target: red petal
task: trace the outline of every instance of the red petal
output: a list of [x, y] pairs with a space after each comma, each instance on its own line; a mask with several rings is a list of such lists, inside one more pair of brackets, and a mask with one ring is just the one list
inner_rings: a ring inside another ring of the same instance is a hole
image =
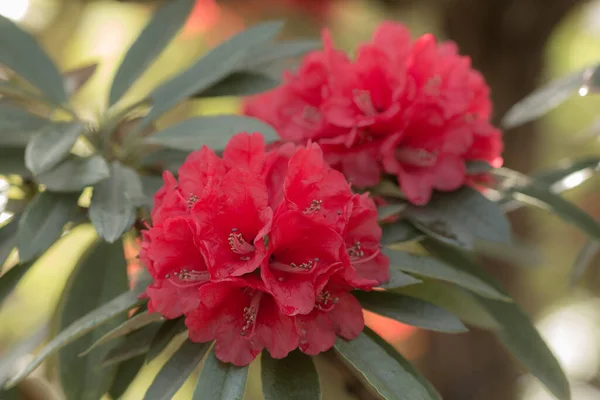
[[223, 159], [229, 168], [246, 168], [254, 172], [258, 173], [262, 170], [265, 159], [265, 146], [264, 137], [259, 133], [247, 134], [249, 133], [239, 133], [230, 139], [224, 150]]
[[338, 294], [339, 300], [333, 310], [328, 313], [337, 334], [345, 339], [350, 340], [355, 338], [364, 330], [364, 318], [361, 305], [355, 297], [348, 293]]
[[321, 311], [315, 310], [311, 314], [298, 316], [296, 318], [296, 324], [300, 338], [300, 349], [305, 353], [311, 355], [316, 355], [332, 348], [336, 340], [336, 334], [332, 322], [327, 313]]

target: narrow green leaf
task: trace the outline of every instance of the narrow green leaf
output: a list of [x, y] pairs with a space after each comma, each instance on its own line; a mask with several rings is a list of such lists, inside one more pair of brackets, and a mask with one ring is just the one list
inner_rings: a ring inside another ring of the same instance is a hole
[[307, 52], [319, 49], [322, 47], [322, 42], [318, 40], [302, 39], [304, 40], [288, 40], [279, 42], [267, 43], [253, 50], [251, 54], [246, 58], [245, 68], [259, 71], [274, 62], [284, 59], [301, 56]]
[[30, 113], [29, 111], [11, 104], [2, 104], [0, 107], [0, 145], [10, 147], [25, 147], [32, 136], [46, 126], [53, 123], [51, 121], [38, 115]]
[[402, 242], [417, 241], [422, 239], [426, 236], [408, 222], [403, 220], [399, 220], [392, 223], [384, 224], [382, 226], [382, 234], [381, 243], [384, 245], [389, 245]]
[[600, 241], [590, 240], [583, 247], [578, 254], [571, 273], [571, 282], [574, 283], [578, 281], [596, 257], [600, 252]]
[[461, 333], [468, 330], [457, 317], [451, 313], [443, 309], [419, 299], [414, 298], [387, 291], [374, 291], [370, 292], [359, 292], [353, 293], [357, 298], [365, 309], [400, 322], [425, 329], [441, 332], [454, 333]]
[[134, 316], [126, 320], [121, 324], [108, 332], [101, 337], [82, 353], [79, 356], [84, 356], [90, 353], [94, 349], [102, 344], [107, 343], [115, 339], [119, 338], [148, 325], [154, 322], [158, 322], [162, 319], [161, 315], [157, 313], [148, 313], [144, 312]]
[[254, 49], [273, 39], [283, 27], [282, 22], [266, 22], [252, 27], [238, 34], [212, 50], [184, 72], [155, 89], [150, 96], [153, 102], [153, 106], [149, 114], [145, 118], [140, 127], [144, 127], [183, 100], [215, 84], [241, 67], [247, 56], [251, 55]]
[[551, 186], [558, 184], [567, 179], [575, 174], [587, 176], [599, 171], [600, 171], [600, 157], [587, 157], [582, 159], [572, 160], [568, 159], [560, 162], [551, 168], [540, 171], [536, 173], [532, 174], [532, 179], [536, 182]]
[[57, 192], [75, 192], [84, 189], [85, 187], [93, 185], [109, 177], [110, 173], [109, 168], [105, 160], [100, 155], [94, 155], [83, 158], [72, 155], [52, 169], [39, 175], [39, 182], [47, 186], [48, 189]]
[[16, 244], [16, 233], [17, 235], [19, 221], [21, 216], [19, 215], [14, 215], [10, 220], [0, 227], [0, 269], [4, 264], [12, 251]]
[[[568, 381], [558, 362], [527, 315], [520, 308], [516, 303], [497, 301], [478, 296], [477, 299], [480, 303], [493, 317], [502, 328], [495, 332], [499, 338], [511, 353], [559, 399], [564, 400], [570, 399], [570, 390]], [[426, 249], [436, 256], [471, 274], [476, 276], [494, 286], [499, 291], [503, 290], [500, 285], [469, 257], [462, 251], [432, 240], [427, 240], [422, 244]]]
[[196, 385], [192, 398], [192, 400], [203, 400], [207, 399], [216, 400], [243, 400], [248, 374], [248, 366], [242, 367], [237, 367], [232, 364], [219, 361], [216, 357], [213, 348], [208, 355], [205, 361]]
[[195, 3], [195, 0], [173, 0], [156, 10], [152, 18], [132, 45], [127, 52], [116, 73], [110, 90], [109, 105], [115, 104], [131, 86], [164, 50], [186, 21]]
[[[98, 239], [78, 263], [62, 294], [57, 313], [57, 327], [60, 332], [103, 305], [128, 288], [127, 266], [122, 241], [111, 245]], [[58, 353], [58, 370], [62, 387], [67, 399], [96, 400], [102, 397], [110, 387], [116, 368], [97, 368], [109, 348], [105, 346], [98, 348], [85, 357], [79, 357], [82, 352], [101, 337], [124, 321], [126, 316], [121, 314], [63, 347]]]
[[59, 105], [67, 102], [67, 98], [64, 88], [62, 79], [55, 65], [32, 36], [28, 33], [18, 27], [17, 25], [7, 18], [0, 16], [0, 37], [6, 38], [0, 44], [0, 63], [8, 67], [13, 70], [30, 83], [38, 88], [46, 95], [48, 99]]
[[461, 286], [485, 297], [505, 301], [510, 301], [510, 298], [499, 292], [493, 287], [476, 277], [445, 263], [440, 261], [436, 258], [411, 254], [386, 248], [382, 251], [390, 260], [390, 269], [398, 268], [402, 271], [422, 276], [441, 280]]
[[275, 88], [281, 83], [280, 81], [261, 73], [249, 71], [241, 71], [233, 73], [222, 80], [200, 92], [194, 94], [193, 98], [205, 98], [225, 96], [248, 96], [268, 91]]
[[46, 191], [37, 194], [30, 204], [28, 205], [19, 222], [19, 226], [17, 236], [17, 245], [19, 252], [19, 257], [22, 262], [29, 261], [46, 250], [57, 240], [61, 237], [64, 226], [68, 221], [77, 204], [78, 195], [68, 194], [60, 194]]
[[257, 119], [249, 117], [233, 115], [221, 115], [217, 116], [210, 116], [190, 118], [159, 132], [152, 136], [146, 139], [148, 143], [161, 145], [170, 148], [179, 150], [194, 151], [199, 149], [204, 145], [214, 149], [223, 149], [231, 137], [236, 134], [242, 132], [250, 132], [248, 133], [260, 132], [264, 137], [266, 142], [277, 140], [278, 136], [274, 129], [269, 125]]
[[585, 84], [586, 78], [593, 70], [596, 66], [590, 66], [555, 80], [537, 89], [513, 106], [505, 115], [502, 120], [502, 125], [507, 129], [515, 127], [537, 119], [563, 103]]
[[164, 184], [163, 178], [159, 176], [149, 175], [141, 175], [140, 178], [142, 185], [143, 192], [146, 197], [148, 201], [146, 205], [152, 208], [154, 200], [153, 201], [154, 196], [158, 191]]
[[147, 285], [138, 285], [133, 290], [125, 292], [73, 322], [50, 341], [29, 363], [20, 373], [15, 376], [7, 383], [7, 387], [12, 387], [25, 378], [50, 355], [54, 353], [61, 348], [77, 339], [113, 318], [122, 314], [141, 303], [138, 297], [146, 289]]
[[13, 291], [19, 282], [28, 271], [33, 264], [33, 262], [26, 262], [28, 263], [19, 264], [14, 266], [4, 274], [0, 275], [0, 305]]
[[158, 148], [145, 156], [141, 161], [142, 167], [149, 168], [162, 171], [167, 170], [176, 173], [179, 168], [184, 162], [190, 152], [165, 148]]
[[468, 161], [464, 164], [466, 164], [466, 171], [467, 175], [473, 175], [488, 172], [493, 169], [492, 165], [485, 161], [479, 160], [475, 160], [471, 161]]
[[115, 161], [110, 166], [111, 173], [109, 179], [106, 179], [95, 185], [89, 211], [90, 219], [97, 231], [99, 235], [109, 242], [114, 242], [125, 232], [130, 228], [134, 221], [136, 216], [136, 206], [143, 195], [142, 184], [138, 175], [134, 170]]
[[439, 396], [434, 393], [429, 385], [425, 385], [415, 374], [413, 368], [407, 368], [405, 363], [398, 362], [399, 356], [391, 356], [386, 349], [381, 347], [363, 332], [355, 339], [349, 342], [339, 338], [334, 348], [343, 358], [359, 374], [386, 400], [439, 400]]
[[65, 89], [66, 92], [69, 97], [73, 96], [80, 88], [84, 86], [93, 75], [98, 67], [98, 63], [92, 63], [82, 67], [76, 68], [63, 73], [63, 77]]
[[25, 164], [31, 172], [37, 175], [46, 172], [55, 166], [69, 155], [71, 149], [83, 131], [84, 125], [79, 122], [69, 122], [47, 125], [31, 138], [27, 145], [25, 153]]
[[472, 249], [476, 238], [494, 242], [511, 243], [510, 225], [501, 208], [474, 189], [468, 187], [464, 187], [456, 191], [448, 193], [436, 193], [427, 205], [419, 207], [410, 205], [405, 212], [406, 217], [420, 230], [432, 237], [455, 246]]
[[297, 400], [319, 400], [322, 398], [318, 374], [311, 357], [297, 350], [292, 352], [282, 359], [273, 359], [267, 351], [263, 351], [261, 359], [261, 375], [263, 388], [263, 392], [265, 400], [278, 400], [282, 399]]
[[177, 318], [179, 319], [168, 320], [164, 322], [150, 343], [147, 358], [147, 362], [151, 361], [163, 351], [173, 339], [173, 338], [187, 329], [183, 318]]
[[127, 390], [133, 381], [134, 381], [145, 362], [145, 356], [137, 356], [137, 357], [129, 359], [118, 365], [114, 379], [108, 392], [111, 398], [115, 400], [120, 399]]
[[390, 279], [379, 287], [386, 289], [393, 289], [412, 285], [420, 283], [422, 281], [410, 275], [403, 272], [392, 264], [390, 267]]
[[0, 147], [0, 174], [5, 175], [13, 174], [25, 176], [29, 176], [31, 175], [25, 164], [24, 158], [25, 158], [25, 148], [20, 148]]
[[389, 204], [381, 206], [377, 208], [379, 221], [382, 221], [386, 219], [397, 215], [407, 208], [407, 203], [400, 203], [398, 204]]
[[124, 339], [108, 352], [102, 361], [101, 366], [108, 366], [120, 363], [131, 359], [138, 356], [144, 355], [144, 359], [146, 359], [146, 354], [150, 347], [151, 342], [161, 325], [158, 323], [152, 323], [127, 335]]
[[161, 369], [148, 389], [144, 397], [145, 400], [170, 400], [179, 389], [191, 373], [200, 363], [211, 346], [212, 342], [204, 343], [196, 343], [186, 340]]

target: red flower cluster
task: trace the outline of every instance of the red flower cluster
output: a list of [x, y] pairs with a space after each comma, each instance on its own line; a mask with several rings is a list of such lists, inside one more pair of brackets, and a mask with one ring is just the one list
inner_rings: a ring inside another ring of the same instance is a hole
[[246, 366], [265, 347], [274, 358], [281, 358], [297, 347], [307, 354], [316, 354], [332, 347], [337, 335], [350, 340], [362, 332], [364, 321], [360, 304], [349, 292], [354, 289], [368, 290], [389, 279], [389, 261], [380, 251], [379, 241], [381, 234], [374, 202], [366, 195], [353, 194], [343, 175], [325, 164], [319, 145], [309, 144], [305, 147], [288, 144], [267, 152], [261, 134], [238, 134], [230, 140], [221, 159], [206, 147], [191, 154], [179, 170], [178, 183], [168, 171], [164, 173], [165, 184], [155, 196], [155, 204], [152, 214], [153, 226], [143, 233], [141, 259], [155, 280], [145, 293], [150, 298], [149, 309], [171, 319], [185, 314], [191, 340], [201, 342], [216, 340], [216, 355], [220, 360]]
[[328, 163], [345, 174], [353, 186], [366, 187], [377, 185], [383, 172], [395, 175], [402, 190], [411, 202], [419, 205], [427, 203], [433, 190], [453, 191], [467, 182], [465, 160], [483, 160], [498, 166], [502, 163], [500, 156], [503, 146], [500, 132], [489, 123], [491, 107], [488, 88], [482, 76], [470, 67], [470, 58], [459, 56], [454, 43], [439, 43], [429, 33], [413, 42], [408, 31], [401, 25], [389, 22], [379, 26], [371, 41], [361, 46], [353, 62], [344, 53], [333, 49], [327, 31], [323, 35], [325, 50], [308, 54], [297, 72], [287, 72], [283, 85], [267, 93], [256, 96], [247, 102], [244, 113], [264, 120], [274, 126], [284, 140], [302, 144], [310, 140], [319, 144]]

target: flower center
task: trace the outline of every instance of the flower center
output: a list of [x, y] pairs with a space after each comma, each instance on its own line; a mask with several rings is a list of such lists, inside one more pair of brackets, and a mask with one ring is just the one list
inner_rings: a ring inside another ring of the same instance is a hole
[[319, 200], [313, 199], [310, 204], [302, 213], [305, 214], [309, 214], [320, 211], [323, 201], [321, 200]]
[[182, 269], [181, 271], [170, 274], [166, 274], [165, 278], [169, 279], [171, 283], [176, 286], [181, 288], [195, 286], [209, 281], [209, 275], [208, 271], [201, 271]]
[[355, 89], [353, 91], [353, 100], [356, 105], [365, 115], [370, 116], [378, 115], [378, 111], [374, 105], [369, 91], [365, 90]]
[[231, 251], [237, 254], [242, 255], [241, 259], [245, 261], [249, 261], [251, 257], [246, 255], [255, 251], [255, 247], [244, 239], [242, 234], [238, 232], [237, 228], [233, 228], [231, 233], [229, 234], [228, 241]]
[[196, 195], [192, 194], [191, 193], [187, 201], [187, 205], [188, 209], [191, 209], [194, 205], [199, 199]]
[[400, 162], [420, 167], [427, 167], [434, 166], [437, 161], [438, 151], [429, 152], [424, 149], [418, 149], [407, 147], [402, 147], [397, 149], [396, 150], [396, 157]]
[[329, 291], [322, 291], [317, 297], [315, 307], [322, 311], [331, 311], [339, 300], [339, 297], [333, 297]]
[[374, 251], [371, 255], [365, 257], [365, 252], [361, 245], [360, 241], [356, 241], [351, 248], [348, 249], [348, 254], [351, 260], [351, 264], [359, 264], [367, 262], [372, 260], [378, 256], [380, 252], [379, 246]]
[[251, 294], [251, 300], [249, 306], [243, 308], [243, 312], [244, 324], [240, 332], [241, 336], [252, 336], [254, 333], [255, 325], [260, 303], [263, 293], [259, 291]]
[[281, 272], [298, 273], [308, 273], [312, 271], [320, 260], [319, 258], [314, 258], [314, 259], [300, 264], [292, 263], [287, 264], [279, 262], [273, 260], [269, 263], [270, 268]]
[[314, 107], [310, 106], [305, 106], [303, 110], [301, 115], [297, 115], [295, 112], [290, 114], [293, 122], [300, 127], [305, 129], [314, 130], [318, 129], [322, 122], [322, 117], [318, 109]]

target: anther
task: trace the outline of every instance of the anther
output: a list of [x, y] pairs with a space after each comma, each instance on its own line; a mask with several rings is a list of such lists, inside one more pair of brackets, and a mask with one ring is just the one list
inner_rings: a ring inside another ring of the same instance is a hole
[[197, 196], [191, 193], [187, 201], [187, 205], [188, 209], [191, 209], [195, 203], [199, 200]]
[[[242, 255], [250, 253], [254, 251], [255, 247], [251, 244], [245, 241], [242, 234], [237, 232], [237, 228], [233, 228], [231, 232], [228, 237], [228, 242], [230, 246], [231, 251], [237, 254], [241, 254]], [[249, 260], [249, 257], [242, 257], [242, 260]]]
[[240, 332], [241, 336], [250, 336], [254, 333], [254, 329], [259, 307], [263, 293], [259, 292], [251, 296], [252, 298], [248, 307], [244, 307], [243, 312], [244, 324]]
[[319, 200], [313, 199], [310, 204], [303, 212], [303, 214], [308, 214], [320, 211], [322, 203], [322, 200]]

